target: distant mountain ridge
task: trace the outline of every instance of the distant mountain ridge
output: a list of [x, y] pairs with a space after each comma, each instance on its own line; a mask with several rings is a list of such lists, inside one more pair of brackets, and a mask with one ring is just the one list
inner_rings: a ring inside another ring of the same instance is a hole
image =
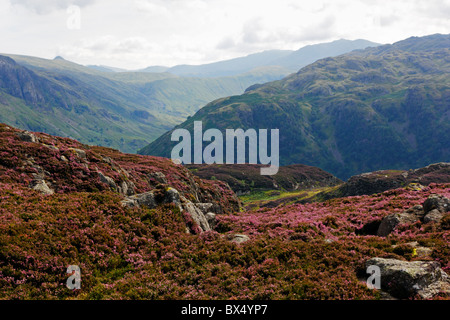
[[[353, 175], [385, 169], [403, 169], [426, 166], [430, 163], [448, 162], [450, 158], [450, 111], [450, 35], [433, 35], [424, 37], [407, 39], [394, 44], [354, 51], [337, 57], [322, 59], [281, 80], [249, 88], [245, 94], [216, 100], [203, 108], [192, 117], [176, 128], [192, 129], [194, 121], [202, 121], [204, 130], [211, 128], [225, 129], [230, 128], [259, 128], [280, 129], [280, 160], [282, 165], [300, 163], [318, 167], [344, 180]], [[168, 157], [173, 144], [170, 140], [170, 131], [139, 152], [141, 153]]]
[[247, 56], [223, 61], [200, 65], [179, 65], [172, 67], [153, 66], [140, 70], [142, 72], [166, 72], [181, 76], [208, 77], [231, 76], [250, 71], [255, 68], [262, 67], [276, 66], [284, 68], [287, 74], [296, 72], [301, 68], [319, 59], [340, 55], [355, 50], [379, 46], [380, 44], [365, 40], [349, 40], [341, 39], [331, 42], [305, 46], [300, 49], [295, 51], [289, 50], [269, 50], [258, 53], [251, 54]]

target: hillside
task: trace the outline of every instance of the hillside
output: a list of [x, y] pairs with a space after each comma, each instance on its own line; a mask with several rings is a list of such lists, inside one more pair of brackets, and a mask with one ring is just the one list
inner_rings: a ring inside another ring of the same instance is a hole
[[225, 182], [231, 187], [233, 191], [239, 195], [254, 192], [268, 190], [293, 191], [324, 187], [332, 187], [344, 182], [330, 174], [318, 168], [302, 165], [293, 165], [281, 167], [276, 175], [270, 176], [264, 176], [260, 174], [260, 165], [248, 165], [241, 164], [237, 165], [187, 165], [193, 174], [203, 179], [208, 179], [219, 180]]
[[[192, 117], [176, 128], [192, 129], [194, 121], [202, 121], [204, 130], [211, 128], [225, 129], [229, 128], [280, 129], [280, 160], [282, 165], [300, 163], [318, 167], [344, 180], [353, 175], [385, 169], [405, 169], [423, 167], [430, 163], [445, 162], [450, 159], [450, 145], [447, 138], [450, 134], [450, 114], [448, 108], [450, 102], [450, 35], [433, 35], [420, 38], [411, 38], [394, 44], [356, 51], [333, 58], [322, 59], [281, 80], [248, 88], [243, 95], [219, 99], [205, 106]], [[170, 131], [143, 149], [139, 153], [169, 157], [174, 144], [170, 140]]]
[[[194, 176], [186, 168], [174, 164], [168, 159], [127, 154], [103, 147], [90, 147], [70, 139], [19, 130], [2, 124], [0, 130], [0, 299], [165, 299], [197, 300], [212, 299], [288, 300], [311, 299], [448, 299], [450, 295], [450, 247], [449, 184], [432, 184], [422, 189], [414, 190], [401, 188], [375, 195], [341, 198], [320, 203], [298, 204], [249, 212], [241, 210], [239, 202], [227, 185], [218, 181], [206, 181]], [[382, 271], [382, 290], [370, 290], [365, 283], [367, 265], [379, 265]], [[81, 268], [81, 289], [71, 290], [65, 285], [69, 275], [65, 272], [70, 264]], [[420, 280], [421, 287], [413, 286]]]
[[[116, 148], [122, 151], [134, 153], [192, 115], [208, 102], [222, 97], [243, 93], [249, 86], [280, 79], [306, 64], [303, 58], [316, 60], [321, 57], [333, 55], [343, 50], [346, 52], [372, 44], [364, 41], [347, 41], [342, 40], [335, 43], [313, 46], [321, 49], [302, 55], [293, 60], [294, 69], [279, 65], [273, 65], [268, 62], [295, 53], [279, 51], [268, 52], [197, 67], [206, 72], [175, 72], [161, 68], [149, 68], [140, 72], [134, 72], [103, 66], [83, 66], [58, 57], [52, 60], [26, 56], [9, 54], [1, 57], [2, 61], [0, 72], [0, 121], [28, 130], [44, 132], [55, 135], [69, 137], [91, 144]], [[29, 92], [34, 98], [24, 96], [23, 91]]]
[[167, 130], [175, 120], [173, 116], [161, 114], [142, 104], [147, 97], [131, 86], [109, 80], [92, 71], [85, 73], [83, 67], [63, 60], [48, 61], [44, 60], [33, 60], [37, 65], [31, 68], [25, 67], [8, 57], [0, 56], [0, 121], [30, 130], [46, 132], [51, 134], [76, 138], [86, 143], [110, 146], [130, 151], [134, 151], [141, 146], [157, 137], [161, 131]]
[[195, 112], [206, 103], [223, 96], [241, 93], [250, 85], [279, 79], [287, 73], [277, 68], [262, 68], [238, 76], [211, 79], [181, 78], [168, 73], [107, 72], [82, 66], [60, 58], [51, 60], [23, 56], [9, 55], [10, 57], [0, 56], [0, 121], [28, 130], [45, 132], [50, 134], [74, 138], [86, 143], [111, 147], [134, 153]]

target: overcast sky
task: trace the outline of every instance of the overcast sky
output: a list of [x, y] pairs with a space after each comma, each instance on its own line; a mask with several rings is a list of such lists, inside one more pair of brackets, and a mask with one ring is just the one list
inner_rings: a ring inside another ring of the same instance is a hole
[[232, 58], [270, 49], [287, 49], [296, 50], [305, 45], [331, 41], [342, 38], [349, 39], [365, 39], [382, 43], [391, 43], [412, 36], [421, 36], [436, 33], [450, 34], [450, 0], [315, 0], [311, 1], [293, 0], [83, 0], [0, 0], [0, 52], [30, 55], [46, 58], [53, 58], [58, 55], [76, 63], [106, 65], [130, 69], [143, 68], [152, 65], [200, 64]]

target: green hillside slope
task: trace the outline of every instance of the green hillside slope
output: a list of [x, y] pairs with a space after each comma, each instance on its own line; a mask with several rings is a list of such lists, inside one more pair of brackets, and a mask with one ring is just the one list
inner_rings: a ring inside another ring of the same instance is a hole
[[[245, 128], [267, 128], [280, 130], [280, 160], [282, 165], [301, 163], [319, 167], [344, 179], [359, 173], [384, 169], [405, 169], [424, 166], [436, 162], [444, 162], [450, 160], [450, 68], [450, 35], [434, 35], [421, 38], [411, 38], [394, 44], [354, 52], [334, 58], [323, 59], [302, 69], [297, 73], [278, 81], [250, 88], [245, 94], [217, 100], [207, 105], [179, 127], [191, 129], [194, 121], [203, 121], [203, 128]], [[168, 132], [150, 145], [142, 149], [140, 153], [169, 157], [173, 145]]]

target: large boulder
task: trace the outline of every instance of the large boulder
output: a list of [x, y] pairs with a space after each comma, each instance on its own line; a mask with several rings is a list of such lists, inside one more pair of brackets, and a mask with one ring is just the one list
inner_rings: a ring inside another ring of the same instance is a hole
[[439, 263], [434, 261], [414, 261], [410, 262], [395, 259], [373, 258], [366, 262], [366, 269], [370, 266], [375, 266], [379, 267], [381, 272], [380, 277], [381, 289], [398, 298], [404, 299], [412, 297], [416, 295], [424, 299], [430, 299], [439, 293], [450, 294], [450, 278], [440, 267]]
[[39, 141], [37, 137], [34, 134], [27, 131], [23, 131], [16, 134], [21, 140], [27, 142], [31, 142], [35, 143]]
[[159, 188], [152, 191], [127, 197], [122, 201], [122, 205], [132, 208], [133, 207], [147, 207], [151, 209], [156, 207], [162, 204], [171, 203], [175, 204], [182, 212], [186, 212], [192, 219], [200, 229], [202, 232], [212, 230], [216, 223], [216, 214], [208, 211], [215, 208], [212, 203], [193, 203], [182, 196], [179, 193], [176, 189], [169, 187], [165, 187], [163, 188]]
[[411, 224], [416, 222], [422, 219], [424, 215], [423, 207], [419, 205], [411, 208], [401, 213], [396, 213], [386, 216], [382, 221], [378, 229], [377, 235], [385, 237], [391, 233], [398, 225], [403, 224]]

